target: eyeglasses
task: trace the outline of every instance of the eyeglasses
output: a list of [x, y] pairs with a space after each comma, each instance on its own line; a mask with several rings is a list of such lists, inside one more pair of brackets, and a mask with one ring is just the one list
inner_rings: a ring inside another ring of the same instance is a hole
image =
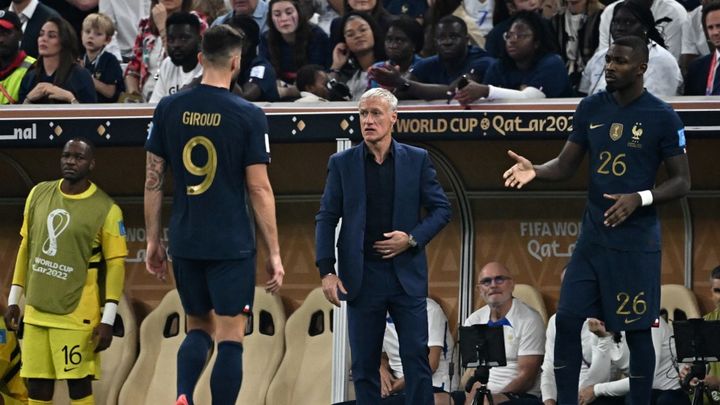
[[488, 277], [480, 279], [478, 283], [483, 286], [487, 287], [491, 285], [493, 281], [497, 285], [503, 285], [506, 281], [511, 279], [511, 277], [499, 275], [498, 276], [492, 277]]
[[516, 40], [521, 40], [532, 36], [534, 34], [530, 33], [524, 33], [508, 32], [506, 31], [503, 35], [503, 37], [505, 41]]

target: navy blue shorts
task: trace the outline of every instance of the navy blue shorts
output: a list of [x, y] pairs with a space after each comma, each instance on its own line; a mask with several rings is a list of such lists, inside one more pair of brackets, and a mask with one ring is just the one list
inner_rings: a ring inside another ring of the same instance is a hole
[[649, 328], [659, 316], [660, 290], [661, 252], [622, 251], [587, 242], [578, 241], [566, 271], [561, 289], [558, 311], [576, 317], [595, 317], [604, 321], [607, 330], [612, 331], [636, 330]]
[[201, 316], [206, 314], [214, 308], [216, 315], [233, 316], [240, 314], [251, 315], [255, 289], [255, 255], [244, 259], [232, 260], [198, 260], [173, 257], [173, 269], [177, 287], [184, 310], [188, 315]]

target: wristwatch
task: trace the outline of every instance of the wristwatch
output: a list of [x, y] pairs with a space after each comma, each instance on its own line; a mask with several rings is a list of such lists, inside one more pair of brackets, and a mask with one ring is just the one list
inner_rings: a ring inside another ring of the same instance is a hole
[[418, 243], [417, 242], [412, 234], [408, 234], [409, 239], [408, 240], [408, 245], [412, 248], [413, 248], [417, 247]]

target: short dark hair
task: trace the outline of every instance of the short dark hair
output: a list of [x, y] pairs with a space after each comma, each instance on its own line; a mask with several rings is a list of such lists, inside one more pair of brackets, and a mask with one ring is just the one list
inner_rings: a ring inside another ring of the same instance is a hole
[[[508, 31], [513, 24], [520, 22], [528, 26], [533, 36], [533, 40], [537, 45], [532, 58], [533, 65], [547, 54], [556, 52], [556, 44], [552, 39], [552, 35], [549, 31], [548, 24], [539, 12], [523, 10], [516, 13], [511, 17], [511, 22], [508, 26]], [[499, 58], [504, 67], [509, 68], [516, 68], [516, 61], [508, 54], [505, 41], [503, 41], [501, 54]]]
[[306, 91], [308, 87], [314, 85], [318, 72], [324, 71], [324, 68], [322, 66], [315, 64], [307, 64], [298, 69], [296, 79], [296, 86], [299, 91]]
[[203, 58], [211, 64], [225, 64], [231, 57], [234, 51], [241, 53], [244, 39], [244, 35], [229, 25], [222, 24], [211, 28], [206, 31], [203, 37], [201, 48]]
[[612, 45], [623, 46], [628, 47], [632, 49], [632, 54], [640, 58], [640, 63], [647, 63], [649, 59], [649, 52], [647, 44], [642, 38], [635, 36], [626, 36], [617, 39], [613, 41]]
[[720, 10], [720, 1], [716, 0], [712, 0], [702, 6], [702, 23], [703, 31], [705, 31], [705, 27], [707, 16], [709, 13], [715, 11]]
[[418, 53], [423, 49], [424, 43], [424, 31], [421, 25], [413, 18], [406, 15], [401, 15], [389, 24], [387, 30], [394, 28], [398, 29], [404, 33], [415, 46], [415, 52]]
[[80, 136], [76, 136], [67, 141], [63, 146], [63, 150], [70, 142], [81, 142], [87, 145], [87, 149], [91, 156], [89, 157], [94, 157], [95, 153], [95, 148], [96, 150], [94, 143], [87, 138]]
[[454, 15], [450, 14], [443, 17], [438, 21], [436, 25], [436, 30], [439, 25], [443, 24], [447, 24], [449, 25], [454, 23], [458, 23], [462, 27], [463, 33], [464, 34], [468, 34], [467, 25], [464, 20]]
[[720, 265], [716, 267], [711, 271], [711, 279], [720, 279]]
[[245, 15], [235, 14], [231, 20], [226, 24], [238, 30], [241, 30], [245, 37], [245, 40], [251, 47], [256, 46], [259, 42], [260, 35], [260, 31], [259, 27], [257, 23], [252, 17]]
[[167, 18], [166, 27], [169, 31], [169, 27], [173, 25], [190, 25], [199, 35], [201, 31], [201, 24], [199, 18], [195, 15], [188, 12], [182, 11], [178, 11], [173, 13]]

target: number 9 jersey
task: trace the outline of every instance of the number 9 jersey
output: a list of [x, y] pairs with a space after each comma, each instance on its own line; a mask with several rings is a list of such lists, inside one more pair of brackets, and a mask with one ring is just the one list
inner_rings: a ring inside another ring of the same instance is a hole
[[202, 84], [163, 98], [156, 107], [145, 146], [146, 150], [164, 159], [173, 172], [174, 194], [170, 226], [170, 255], [190, 259], [223, 260], [249, 257], [255, 254], [255, 242], [252, 222], [246, 202], [245, 168], [251, 165], [270, 163], [267, 119], [261, 109], [225, 89]]
[[618, 105], [612, 94], [604, 91], [582, 99], [573, 118], [573, 129], [568, 140], [580, 145], [588, 151], [590, 178], [588, 189], [588, 202], [583, 218], [581, 239], [607, 247], [624, 251], [642, 251], [651, 252], [660, 250], [660, 226], [654, 206], [640, 207], [621, 224], [613, 228], [604, 225], [604, 212], [613, 205], [614, 201], [603, 197], [604, 194], [623, 194], [652, 189], [655, 183], [658, 168], [664, 159], [685, 153], [685, 143], [684, 126], [676, 112], [666, 103], [646, 91], [638, 98], [626, 106]]

